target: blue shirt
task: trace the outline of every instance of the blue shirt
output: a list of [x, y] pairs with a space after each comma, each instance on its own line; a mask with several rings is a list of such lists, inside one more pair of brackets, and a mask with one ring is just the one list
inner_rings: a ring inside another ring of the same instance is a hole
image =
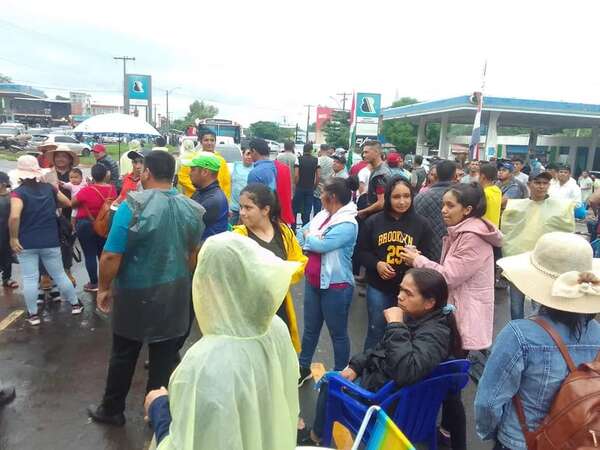
[[248, 183], [248, 177], [254, 166], [245, 166], [242, 161], [235, 161], [234, 164], [231, 177], [232, 187], [232, 191], [230, 205], [230, 211], [239, 211], [239, 202], [240, 194], [243, 189]]
[[191, 198], [202, 206], [206, 211], [203, 217], [205, 228], [201, 238], [202, 242], [209, 237], [228, 230], [228, 221], [229, 209], [227, 199], [225, 195], [219, 186], [218, 181], [215, 181], [204, 188], [197, 189]]
[[[538, 428], [543, 419], [548, 413], [553, 400], [568, 372], [566, 364], [561, 354], [551, 338], [543, 328], [531, 320], [515, 320], [509, 322], [498, 335], [478, 386], [475, 402], [476, 431], [482, 439], [497, 439], [505, 446], [514, 450], [526, 450], [523, 434], [512, 401], [513, 396], [518, 393], [523, 403], [528, 429], [533, 430]], [[591, 320], [578, 341], [564, 324], [554, 322], [546, 315], [542, 315], [543, 319], [555, 328], [565, 344], [571, 357], [576, 365], [594, 360], [600, 348], [600, 324], [595, 320]]]
[[254, 163], [254, 167], [248, 175], [248, 184], [253, 183], [259, 183], [263, 184], [267, 186], [274, 191], [276, 190], [276, 168], [274, 162], [270, 160], [260, 160]]
[[57, 190], [50, 184], [41, 182], [31, 183], [27, 182], [22, 184], [11, 193], [12, 196], [20, 199], [23, 203], [23, 207], [20, 219], [19, 234], [19, 239], [20, 243], [24, 249], [33, 249], [54, 248], [60, 246], [58, 225], [56, 213], [57, 205]]
[[129, 225], [133, 216], [131, 210], [126, 202], [122, 202], [113, 216], [111, 227], [104, 247], [104, 251], [120, 254], [125, 253], [128, 235]]

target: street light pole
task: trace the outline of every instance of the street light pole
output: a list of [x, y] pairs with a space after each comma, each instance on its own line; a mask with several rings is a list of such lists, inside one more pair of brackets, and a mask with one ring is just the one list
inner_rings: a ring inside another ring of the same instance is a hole
[[114, 60], [123, 60], [123, 91], [124, 113], [129, 115], [129, 99], [127, 93], [127, 76], [126, 65], [127, 61], [135, 61], [135, 57], [120, 56], [122, 57], [113, 57]]

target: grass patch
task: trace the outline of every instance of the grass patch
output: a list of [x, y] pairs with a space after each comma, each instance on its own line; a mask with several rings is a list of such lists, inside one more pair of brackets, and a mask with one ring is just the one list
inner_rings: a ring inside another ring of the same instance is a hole
[[[25, 153], [22, 152], [18, 153], [13, 153], [7, 150], [3, 150], [5, 151], [0, 151], [0, 159], [12, 161], [16, 161], [18, 157]], [[114, 160], [119, 161], [119, 144], [105, 144], [108, 153]], [[84, 157], [80, 157], [80, 164], [84, 166], [91, 166], [95, 164], [95, 160], [92, 155]], [[121, 144], [120, 152], [121, 156], [122, 154], [128, 151], [128, 144]], [[172, 154], [178, 147], [168, 145], [169, 150]]]

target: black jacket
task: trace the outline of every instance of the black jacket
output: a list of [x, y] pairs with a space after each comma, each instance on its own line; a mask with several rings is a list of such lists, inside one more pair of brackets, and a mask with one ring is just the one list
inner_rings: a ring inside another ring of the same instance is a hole
[[449, 317], [444, 315], [439, 309], [417, 320], [406, 319], [404, 323], [391, 323], [387, 325], [382, 341], [373, 349], [357, 355], [352, 358], [349, 365], [358, 375], [361, 379], [361, 387], [373, 392], [378, 390], [392, 379], [400, 386], [411, 385], [423, 379], [449, 356], [452, 333], [449, 322]]
[[[370, 216], [361, 227], [358, 242], [358, 251], [360, 263], [366, 268], [368, 284], [383, 292], [397, 295], [399, 285], [405, 273], [410, 267], [403, 262], [400, 254], [406, 245], [413, 245], [426, 257], [431, 258], [432, 254], [431, 244], [433, 237], [431, 228], [427, 219], [419, 215], [411, 209], [404, 214], [398, 219], [391, 217], [387, 212], [383, 211]], [[379, 261], [390, 263], [396, 272], [395, 278], [388, 280], [381, 279], [376, 268]]]

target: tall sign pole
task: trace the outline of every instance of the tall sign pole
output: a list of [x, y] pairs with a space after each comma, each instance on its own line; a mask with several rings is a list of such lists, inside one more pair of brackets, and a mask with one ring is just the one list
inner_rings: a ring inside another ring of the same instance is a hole
[[123, 94], [124, 110], [124, 114], [129, 114], [129, 100], [128, 93], [127, 78], [127, 74], [126, 65], [127, 61], [135, 61], [135, 57], [122, 56], [118, 57], [113, 57], [114, 60], [123, 60]]

